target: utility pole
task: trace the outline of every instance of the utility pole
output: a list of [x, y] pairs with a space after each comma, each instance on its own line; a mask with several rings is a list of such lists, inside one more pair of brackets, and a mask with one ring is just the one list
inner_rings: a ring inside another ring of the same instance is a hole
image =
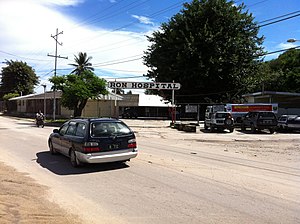
[[44, 87], [44, 108], [43, 111], [45, 119], [46, 117], [46, 84], [44, 84], [40, 85]]
[[[57, 50], [58, 44], [62, 46], [62, 43], [59, 43], [58, 40], [58, 35], [63, 34], [63, 31], [59, 32], [58, 33], [58, 29], [56, 29], [56, 33], [55, 35], [51, 35], [51, 36], [55, 41], [56, 42], [55, 55], [51, 55], [49, 54], [46, 56], [54, 57], [55, 59], [55, 65], [54, 72], [54, 76], [56, 76], [57, 64], [57, 58], [69, 59], [67, 58], [69, 57], [63, 57], [59, 55], [57, 55]], [[56, 100], [55, 93], [56, 89], [54, 84], [53, 93], [53, 120], [55, 120], [56, 108]]]

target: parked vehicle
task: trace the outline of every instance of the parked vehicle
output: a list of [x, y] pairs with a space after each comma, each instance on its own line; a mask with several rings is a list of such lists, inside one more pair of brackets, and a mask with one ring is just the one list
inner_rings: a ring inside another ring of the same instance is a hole
[[108, 118], [91, 118], [87, 119], [72, 119], [63, 124], [59, 129], [54, 129], [52, 134], [49, 136], [48, 143], [51, 154], [55, 154], [58, 152], [70, 158], [71, 164], [75, 167], [82, 165], [85, 163], [96, 163], [119, 162], [125, 162], [136, 157], [138, 153], [136, 140], [134, 132], [124, 123], [120, 120]]
[[123, 118], [137, 118], [138, 116], [136, 110], [131, 108], [125, 108], [123, 114], [120, 116]]
[[232, 117], [230, 113], [226, 112], [219, 111], [211, 114], [208, 114], [212, 116], [208, 116], [205, 118], [204, 125], [204, 129], [206, 130], [210, 129], [210, 132], [213, 132], [214, 130], [223, 131], [226, 129], [227, 129], [231, 132], [233, 132], [234, 128], [234, 122]]
[[277, 130], [280, 131], [300, 131], [300, 116], [296, 115], [281, 115], [279, 119], [278, 120]]
[[278, 112], [278, 104], [276, 103], [269, 104], [267, 103], [247, 103], [245, 104], [226, 104], [225, 109], [226, 107], [226, 111], [231, 113], [234, 119], [236, 127], [237, 125], [238, 127], [241, 123], [243, 115], [244, 117], [248, 112], [255, 111], [267, 111], [274, 112], [276, 115]]
[[273, 134], [277, 125], [277, 118], [274, 112], [266, 111], [251, 111], [253, 112], [248, 112], [243, 118], [242, 116], [241, 129], [243, 131], [247, 130], [245, 129], [247, 128], [251, 128], [251, 133], [255, 133], [257, 129], [258, 130], [262, 130], [266, 129], [270, 131], [271, 134]]
[[215, 105], [211, 105], [206, 107], [205, 116], [205, 118], [209, 118], [211, 117], [213, 113], [220, 112], [224, 112], [225, 110], [225, 106], [222, 104], [217, 104]]

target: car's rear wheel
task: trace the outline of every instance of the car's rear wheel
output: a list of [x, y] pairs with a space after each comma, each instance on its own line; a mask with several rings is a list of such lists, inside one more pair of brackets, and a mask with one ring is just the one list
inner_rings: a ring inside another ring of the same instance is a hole
[[49, 142], [49, 148], [50, 152], [52, 155], [57, 154], [57, 152], [53, 146], [53, 144], [51, 140]]
[[269, 130], [271, 135], [272, 134], [275, 132], [274, 128], [270, 128]]
[[78, 167], [82, 165], [82, 164], [78, 159], [74, 150], [72, 149], [70, 152], [70, 161], [72, 166], [74, 167]]

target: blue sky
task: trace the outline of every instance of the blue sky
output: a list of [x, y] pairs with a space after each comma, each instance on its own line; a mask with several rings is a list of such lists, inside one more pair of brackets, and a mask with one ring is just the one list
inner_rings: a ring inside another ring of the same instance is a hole
[[[17, 60], [26, 62], [35, 69], [41, 80], [41, 84], [46, 84], [49, 91], [51, 85], [47, 79], [53, 75], [54, 59], [46, 54], [55, 54], [55, 40], [50, 36], [55, 34], [57, 27], [59, 32], [64, 31], [58, 37], [58, 41], [64, 44], [58, 47], [58, 54], [69, 59], [58, 59], [58, 66], [57, 75], [68, 74], [73, 68], [67, 64], [72, 63], [75, 55], [79, 52], [84, 52], [93, 57], [92, 62], [97, 75], [108, 80], [117, 79], [123, 79], [133, 81], [146, 81], [142, 76], [148, 70], [142, 63], [141, 57], [148, 45], [146, 36], [157, 30], [162, 22], [167, 22], [171, 17], [182, 9], [182, 3], [187, 1], [175, 0], [0, 0], [0, 62], [7, 60]], [[260, 34], [266, 37], [263, 45], [268, 52], [284, 49], [298, 45], [298, 43], [287, 43], [286, 39], [293, 38], [300, 39], [300, 16], [260, 28]], [[260, 25], [264, 25], [263, 21], [291, 13], [300, 10], [300, 0], [237, 0], [236, 4], [245, 3], [246, 7]], [[265, 61], [278, 57], [278, 53], [266, 56]], [[37, 86], [36, 91], [41, 92], [44, 88]], [[1, 62], [0, 67], [6, 66]], [[136, 77], [131, 80], [127, 77]]]

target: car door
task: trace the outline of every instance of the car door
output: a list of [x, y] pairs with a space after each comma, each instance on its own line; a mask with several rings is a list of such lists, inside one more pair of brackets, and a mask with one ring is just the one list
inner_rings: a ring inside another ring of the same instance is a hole
[[69, 150], [72, 146], [72, 141], [74, 134], [75, 136], [76, 128], [76, 122], [72, 121], [70, 123], [69, 121], [68, 127], [65, 133], [65, 134], [60, 136], [61, 142], [61, 153], [67, 156], [69, 156]]
[[88, 134], [87, 131], [87, 124], [83, 122], [80, 122], [76, 123], [76, 130], [74, 136], [71, 137], [72, 139], [73, 146], [74, 150], [78, 151], [82, 151], [85, 140], [86, 139]]
[[65, 125], [62, 125], [58, 131], [59, 132], [57, 132], [53, 135], [51, 139], [53, 147], [55, 150], [61, 152], [62, 150], [61, 142], [61, 138], [64, 136], [66, 131], [68, 127], [68, 124], [63, 124]]
[[250, 125], [250, 121], [249, 123], [251, 115], [250, 113], [247, 113], [243, 118], [242, 122], [245, 127], [249, 127]]

